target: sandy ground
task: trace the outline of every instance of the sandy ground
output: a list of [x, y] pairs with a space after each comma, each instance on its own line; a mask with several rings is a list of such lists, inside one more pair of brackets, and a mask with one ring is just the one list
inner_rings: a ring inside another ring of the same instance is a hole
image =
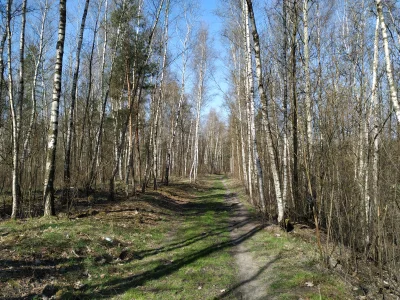
[[231, 238], [234, 245], [232, 248], [232, 253], [238, 267], [238, 284], [231, 290], [231, 294], [228, 298], [235, 297], [235, 299], [251, 300], [260, 299], [268, 299], [268, 282], [265, 282], [268, 277], [263, 274], [271, 271], [271, 266], [275, 258], [271, 257], [267, 263], [262, 265], [257, 265], [253, 257], [254, 253], [251, 253], [246, 245], [242, 241], [252, 237], [250, 236], [262, 229], [262, 227], [259, 221], [253, 219], [251, 215], [242, 203], [237, 198], [235, 194], [233, 194], [227, 189], [226, 201], [232, 206], [232, 214], [230, 219], [231, 225]]

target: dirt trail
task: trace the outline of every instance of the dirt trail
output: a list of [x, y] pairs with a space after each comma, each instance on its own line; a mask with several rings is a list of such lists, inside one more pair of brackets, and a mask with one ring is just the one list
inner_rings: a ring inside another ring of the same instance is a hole
[[238, 283], [231, 291], [235, 298], [236, 299], [250, 300], [263, 299], [268, 299], [268, 283], [266, 279], [268, 277], [263, 274], [271, 271], [271, 265], [276, 258], [272, 256], [265, 265], [259, 265], [253, 258], [254, 253], [250, 252], [248, 248], [245, 244], [241, 242], [241, 238], [254, 233], [263, 228], [258, 221], [253, 218], [253, 217], [242, 203], [237, 199], [236, 194], [232, 193], [231, 194], [224, 181], [224, 185], [227, 191], [225, 201], [231, 205], [232, 209], [230, 220], [231, 234], [232, 241], [234, 245], [232, 248], [232, 252], [239, 270], [238, 275]]

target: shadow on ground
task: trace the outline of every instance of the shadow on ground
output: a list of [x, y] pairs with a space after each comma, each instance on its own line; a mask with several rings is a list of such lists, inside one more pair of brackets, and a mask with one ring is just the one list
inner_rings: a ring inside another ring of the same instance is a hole
[[[111, 203], [101, 202], [93, 206], [95, 213], [82, 214], [75, 218], [90, 218], [102, 212], [109, 214], [107, 220], [112, 216], [112, 218], [129, 218], [122, 213], [134, 213], [139, 209], [135, 207], [135, 203], [144, 202], [148, 204], [147, 208], [141, 210], [169, 218], [173, 217], [177, 214], [183, 217], [201, 215], [211, 212], [219, 213], [224, 212], [235, 212], [238, 207], [238, 203], [216, 202], [214, 198], [236, 198], [235, 194], [225, 194], [222, 189], [208, 188], [199, 186], [195, 188], [185, 184], [177, 184], [172, 186], [176, 190], [184, 190], [187, 201], [178, 201], [173, 196], [169, 197], [152, 192], [141, 195], [138, 199], [124, 202], [132, 204], [132, 207], [117, 208], [124, 201], [116, 201]], [[181, 268], [209, 255], [222, 250], [226, 250], [250, 238], [265, 226], [260, 225], [234, 239], [226, 242], [218, 242], [166, 264], [160, 263], [157, 267], [153, 267], [141, 273], [126, 277], [112, 279], [102, 283], [89, 283], [83, 286], [79, 291], [74, 291], [75, 299], [99, 299], [121, 294], [132, 288], [140, 286], [151, 280], [155, 280], [173, 273]], [[49, 282], [51, 278], [64, 279], [68, 273], [68, 277], [77, 275], [77, 280], [84, 273], [85, 265], [84, 260], [90, 258], [85, 255], [67, 259], [51, 259], [47, 256], [36, 259], [34, 255], [30, 257], [0, 257], [0, 283], [18, 282], [19, 285], [35, 286]], [[118, 261], [119, 264], [126, 264], [134, 259], [139, 261], [144, 258], [188, 246], [204, 239], [222, 234], [243, 226], [253, 221], [253, 216], [242, 221], [234, 223], [220, 222], [216, 227], [185, 239], [157, 247], [135, 252], [134, 256], [122, 260], [117, 257], [110, 258], [105, 264], [111, 264]], [[37, 288], [34, 292], [27, 287], [25, 297], [20, 294], [17, 283], [15, 293], [4, 299], [33, 299], [38, 295]], [[0, 252], [11, 254], [13, 250], [10, 245], [0, 245]], [[206, 190], [214, 195], [200, 196], [196, 197], [193, 194]], [[237, 284], [224, 294], [229, 295], [235, 291], [241, 284]], [[19, 235], [23, 228], [19, 228], [7, 234]], [[46, 225], [39, 225], [36, 230], [41, 231], [46, 230]], [[19, 243], [25, 243], [29, 246], [31, 239], [27, 238]], [[103, 259], [91, 256], [90, 259]], [[60, 265], [66, 266], [60, 269]]]
[[183, 258], [175, 261], [168, 265], [162, 265], [139, 274], [123, 278], [114, 279], [109, 281], [106, 283], [99, 286], [93, 285], [89, 285], [80, 296], [85, 299], [93, 299], [93, 290], [97, 291], [96, 292], [95, 298], [106, 298], [112, 295], [121, 294], [130, 289], [142, 285], [151, 280], [155, 280], [168, 275], [197, 260], [218, 251], [224, 250], [241, 243], [251, 237], [263, 228], [261, 225], [235, 239], [227, 242], [218, 243], [190, 254]]
[[[239, 244], [250, 238], [265, 227], [265, 225], [259, 225], [233, 240], [215, 243], [212, 245], [191, 253], [179, 259], [173, 261], [167, 264], [161, 264], [147, 271], [127, 277], [113, 279], [100, 285], [87, 285], [79, 296], [81, 299], [102, 298], [106, 298], [120, 294], [122, 294], [130, 289], [144, 285], [148, 281], [155, 280], [167, 276], [192, 263], [200, 259], [219, 251], [226, 250]], [[175, 213], [185, 216], [201, 215], [211, 211], [216, 212], [228, 211], [233, 213], [237, 208], [239, 211], [238, 203], [215, 202], [214, 198], [236, 198], [235, 194], [220, 193], [216, 189], [215, 194], [208, 196], [190, 197], [191, 202], [182, 202], [166, 197], [157, 198], [153, 197], [146, 197], [142, 199], [154, 206], [163, 208]], [[142, 258], [182, 248], [212, 236], [216, 236], [224, 232], [228, 232], [244, 226], [250, 222], [254, 221], [252, 215], [250, 217], [239, 222], [229, 224], [228, 222], [216, 228], [177, 242], [170, 243], [161, 247], [143, 250], [136, 254]], [[242, 283], [239, 283], [223, 294], [229, 295], [235, 292]], [[268, 265], [259, 271], [262, 272]], [[92, 292], [95, 291], [95, 296]]]

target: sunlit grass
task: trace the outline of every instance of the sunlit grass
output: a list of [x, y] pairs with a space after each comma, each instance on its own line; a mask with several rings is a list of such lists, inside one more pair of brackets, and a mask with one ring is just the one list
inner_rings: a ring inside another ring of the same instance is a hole
[[[229, 253], [228, 212], [223, 209], [225, 191], [221, 182], [213, 180], [205, 180], [194, 186], [187, 183], [181, 183], [161, 188], [158, 193], [150, 192], [137, 199], [93, 208], [97, 212], [84, 217], [37, 218], [20, 221], [7, 221], [0, 224], [2, 255], [8, 255], [13, 268], [19, 272], [30, 271], [21, 280], [19, 273], [10, 272], [5, 281], [0, 281], [0, 289], [4, 293], [18, 290], [20, 286], [26, 285], [31, 276], [39, 276], [43, 282], [52, 282], [58, 290], [57, 295], [60, 299], [71, 299], [75, 297], [90, 299], [108, 298], [123, 299], [211, 299], [219, 295], [223, 289], [227, 289], [235, 280], [235, 266]], [[31, 291], [31, 298], [39, 297], [44, 285], [37, 283], [37, 289]]]
[[[264, 265], [270, 261], [274, 261], [273, 262], [268, 272], [264, 272], [260, 275], [263, 281], [267, 283], [268, 297], [272, 299], [338, 299], [353, 299], [349, 286], [344, 286], [343, 281], [320, 265], [320, 261], [316, 244], [311, 242], [316, 238], [310, 235], [310, 244], [295, 235], [297, 233], [287, 233], [283, 231], [276, 225], [270, 225], [263, 230], [256, 233], [252, 238], [245, 241], [244, 244], [251, 253], [254, 253], [253, 258], [260, 265]], [[246, 199], [246, 195], [238, 182], [232, 180], [227, 183], [230, 187], [231, 191], [235, 191], [244, 203], [249, 203]]]

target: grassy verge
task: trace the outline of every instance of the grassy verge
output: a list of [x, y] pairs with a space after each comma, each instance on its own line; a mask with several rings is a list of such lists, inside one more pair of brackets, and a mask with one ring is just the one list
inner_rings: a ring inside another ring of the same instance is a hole
[[[307, 242], [299, 236], [301, 230], [301, 226], [296, 226], [294, 232], [290, 233], [283, 232], [278, 226], [270, 225], [263, 230], [258, 232], [250, 239], [244, 241], [244, 246], [252, 253], [254, 253], [253, 259], [261, 266], [269, 264], [268, 272], [264, 272], [260, 274], [261, 280], [266, 283], [268, 299], [353, 299], [351, 287], [347, 284], [339, 277], [320, 265], [319, 255], [316, 245]], [[236, 193], [239, 199], [243, 202], [247, 202], [247, 197], [244, 192], [239, 183], [232, 180], [228, 180], [227, 184], [231, 192]], [[309, 240], [314, 240], [311, 232]], [[304, 237], [303, 231], [301, 236]]]
[[41, 294], [54, 295], [59, 299], [194, 299], [213, 299], [234, 283], [235, 267], [229, 254], [228, 209], [224, 203], [225, 192], [220, 181], [210, 180], [194, 185], [181, 183], [162, 188], [156, 193], [148, 193], [135, 200], [112, 202], [98, 201], [89, 209], [73, 218], [31, 219], [20, 221], [8, 221], [0, 223], [0, 297], [34, 299], [41, 299]]
[[[196, 186], [190, 195], [184, 194], [179, 190], [164, 187], [162, 193], [168, 197], [183, 200], [181, 215], [177, 215], [176, 218], [182, 218], [181, 222], [171, 229], [169, 240], [163, 252], [159, 254], [153, 270], [157, 278], [149, 281], [135, 289], [131, 289], [125, 293], [122, 299], [212, 299], [234, 282], [235, 276], [234, 266], [230, 256], [226, 249], [229, 245], [229, 233], [227, 232], [228, 212], [223, 202], [225, 193], [220, 181], [215, 181], [212, 186], [209, 182], [203, 181], [200, 185]], [[190, 202], [184, 201], [191, 198]]]

